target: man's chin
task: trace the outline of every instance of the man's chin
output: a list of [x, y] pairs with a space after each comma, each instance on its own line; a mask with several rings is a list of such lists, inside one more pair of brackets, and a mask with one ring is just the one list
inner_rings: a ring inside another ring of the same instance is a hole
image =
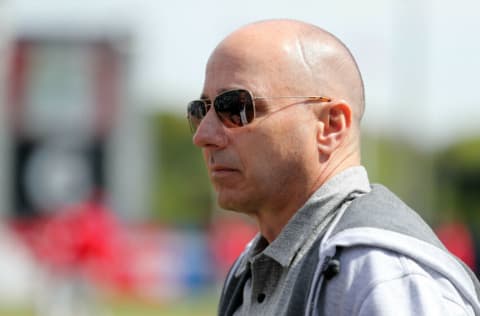
[[246, 203], [241, 201], [237, 199], [234, 199], [230, 197], [223, 196], [219, 194], [217, 198], [217, 202], [220, 207], [225, 210], [234, 212], [247, 214], [252, 213], [247, 206]]
[[223, 209], [229, 211], [239, 212], [238, 206], [232, 200], [227, 198], [223, 198], [219, 195], [217, 198], [217, 204]]

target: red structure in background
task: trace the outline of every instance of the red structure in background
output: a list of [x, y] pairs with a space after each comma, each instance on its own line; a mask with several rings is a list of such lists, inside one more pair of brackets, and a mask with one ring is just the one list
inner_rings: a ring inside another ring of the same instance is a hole
[[128, 295], [157, 302], [178, 298], [183, 295], [210, 287], [215, 281], [222, 280], [229, 267], [255, 233], [255, 229], [243, 221], [224, 219], [215, 223], [210, 231], [200, 231], [176, 230], [172, 228], [145, 224], [125, 224], [116, 218], [114, 213], [97, 201], [90, 201], [74, 205], [49, 215], [12, 220], [10, 225], [20, 238], [30, 249], [36, 261], [47, 273], [55, 278], [70, 280], [82, 279], [106, 294]]
[[437, 235], [447, 248], [450, 251], [469, 266], [473, 271], [479, 273], [476, 271], [476, 262], [475, 247], [474, 240], [472, 234], [468, 228], [464, 223], [458, 222], [450, 222], [439, 226], [436, 230]]
[[74, 274], [78, 274], [94, 282], [113, 285], [118, 288], [127, 290], [133, 281], [129, 271], [131, 257], [129, 252], [133, 251], [126, 238], [125, 230], [116, 219], [111, 211], [95, 201], [88, 201], [64, 209], [49, 216], [45, 216], [28, 219], [14, 220], [11, 225], [21, 238], [29, 247], [37, 260], [44, 268], [57, 274], [67, 277]]
[[246, 221], [232, 216], [222, 216], [215, 220], [214, 221], [210, 230], [210, 243], [217, 267], [222, 275], [220, 277], [222, 279], [235, 260], [242, 252], [258, 231], [255, 225], [247, 223]]

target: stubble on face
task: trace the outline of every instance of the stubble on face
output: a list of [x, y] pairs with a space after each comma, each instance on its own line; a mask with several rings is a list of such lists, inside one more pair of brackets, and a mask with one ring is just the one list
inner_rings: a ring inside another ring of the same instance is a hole
[[222, 173], [210, 172], [210, 178], [217, 192], [218, 204], [223, 208], [249, 214], [254, 214], [263, 210], [281, 209], [291, 201], [295, 201], [297, 196], [306, 194], [311, 173], [315, 171], [308, 168], [314, 164], [307, 159], [312, 159], [311, 149], [315, 147], [315, 140], [312, 136], [312, 130], [298, 125], [298, 116], [306, 115], [305, 109], [293, 108], [288, 111], [276, 113], [264, 120], [235, 130], [226, 130], [227, 137], [231, 139], [227, 147], [220, 149], [204, 149], [206, 163], [227, 166], [232, 169]]

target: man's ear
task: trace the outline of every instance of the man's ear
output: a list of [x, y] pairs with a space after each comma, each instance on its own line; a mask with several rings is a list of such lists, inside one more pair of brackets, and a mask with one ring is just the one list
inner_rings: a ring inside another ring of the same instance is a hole
[[325, 104], [320, 110], [318, 118], [319, 118], [319, 127], [317, 131], [317, 143], [319, 151], [323, 155], [329, 156], [339, 147], [346, 137], [351, 126], [352, 122], [352, 111], [350, 106], [344, 102], [337, 102], [339, 103]]

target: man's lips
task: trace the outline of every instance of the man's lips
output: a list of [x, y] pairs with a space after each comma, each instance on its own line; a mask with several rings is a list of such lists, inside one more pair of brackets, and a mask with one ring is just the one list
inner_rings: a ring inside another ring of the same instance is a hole
[[210, 173], [211, 177], [215, 178], [216, 177], [223, 177], [228, 176], [234, 173], [239, 172], [239, 170], [231, 167], [223, 166], [220, 165], [210, 166]]

